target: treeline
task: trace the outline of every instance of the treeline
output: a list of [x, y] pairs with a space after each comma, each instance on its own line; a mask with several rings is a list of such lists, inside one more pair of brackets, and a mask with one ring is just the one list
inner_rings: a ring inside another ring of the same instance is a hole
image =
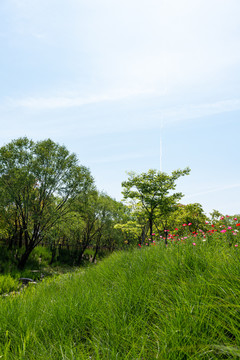
[[97, 190], [92, 176], [89, 169], [79, 164], [75, 154], [70, 154], [65, 147], [55, 143], [50, 139], [37, 142], [24, 138], [19, 138], [0, 148], [0, 230], [1, 244], [6, 247], [13, 254], [18, 267], [22, 270], [34, 248], [40, 244], [48, 246], [52, 252], [52, 262], [54, 261], [57, 251], [64, 248], [68, 251], [76, 265], [81, 263], [84, 253], [90, 245], [94, 250], [94, 259], [102, 248], [106, 248], [112, 251], [122, 246], [122, 234], [120, 230], [114, 228], [115, 224], [124, 222], [129, 212], [128, 208], [105, 194], [101, 193]]
[[77, 157], [62, 146], [49, 139], [35, 142], [25, 137], [17, 139], [0, 148], [0, 232], [1, 246], [6, 248], [12, 254], [18, 268], [23, 270], [32, 251], [39, 245], [47, 246], [51, 251], [52, 257], [50, 263], [54, 262], [58, 253], [64, 249], [74, 265], [80, 265], [87, 249], [92, 248], [92, 262], [101, 251], [112, 251], [141, 244], [147, 244], [154, 241], [154, 233], [164, 238], [166, 243], [170, 231], [179, 226], [179, 234], [187, 230], [180, 226], [184, 223], [191, 224], [189, 231], [195, 231], [201, 226], [203, 230], [207, 219], [200, 204], [181, 205], [180, 201], [184, 194], [175, 192], [177, 178], [190, 174], [190, 169], [176, 170], [170, 175], [154, 170], [138, 175], [133, 172], [129, 173], [129, 179], [122, 183], [123, 191], [123, 196], [127, 203], [124, 204], [97, 190], [92, 176], [89, 169], [79, 164]]

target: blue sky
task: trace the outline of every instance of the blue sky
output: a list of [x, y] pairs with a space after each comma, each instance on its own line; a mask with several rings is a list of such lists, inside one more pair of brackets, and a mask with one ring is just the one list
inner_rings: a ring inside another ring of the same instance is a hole
[[[192, 174], [179, 180], [177, 189], [185, 194], [182, 203], [200, 202], [207, 214], [215, 208], [225, 214], [240, 214], [240, 169], [238, 165], [240, 129], [240, 24], [239, 20], [240, 0], [85, 0], [0, 0], [1, 79], [0, 94], [0, 147], [19, 136], [26, 136], [35, 140], [50, 138], [64, 145], [78, 156], [80, 163], [90, 168], [98, 189], [106, 192], [117, 200], [121, 200], [121, 182], [127, 178], [126, 171], [146, 172], [151, 168], [161, 169], [168, 173], [176, 169], [190, 166]], [[162, 143], [162, 155], [160, 155], [160, 138]]]

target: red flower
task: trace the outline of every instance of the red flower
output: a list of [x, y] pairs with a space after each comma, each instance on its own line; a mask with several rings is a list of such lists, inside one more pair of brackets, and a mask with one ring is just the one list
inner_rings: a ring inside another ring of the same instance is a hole
[[236, 226], [240, 226], [240, 223], [239, 223], [237, 224], [236, 225]]
[[187, 226], [187, 224], [182, 224], [182, 226]]

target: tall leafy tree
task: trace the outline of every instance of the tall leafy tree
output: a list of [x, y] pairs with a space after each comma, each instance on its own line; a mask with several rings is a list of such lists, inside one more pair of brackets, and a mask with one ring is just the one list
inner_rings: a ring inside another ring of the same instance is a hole
[[42, 240], [44, 236], [58, 220], [65, 216], [68, 211], [69, 207], [79, 193], [84, 192], [93, 183], [93, 179], [88, 169], [78, 164], [78, 160], [75, 154], [70, 154], [66, 147], [58, 144], [49, 139], [42, 141], [34, 142], [25, 137], [14, 140], [8, 144], [0, 148], [0, 197], [1, 215], [9, 222], [9, 209], [15, 214], [15, 222], [18, 228], [14, 235], [20, 237], [24, 245], [24, 250], [18, 260], [18, 267], [23, 268], [31, 252]]
[[123, 190], [122, 193], [125, 200], [129, 200], [134, 204], [141, 203], [149, 223], [149, 229], [151, 240], [153, 240], [152, 234], [153, 232], [153, 225], [157, 214], [161, 217], [165, 217], [174, 210], [175, 210], [176, 202], [180, 200], [183, 196], [182, 192], [173, 193], [176, 187], [176, 181], [179, 177], [190, 174], [190, 168], [186, 168], [183, 170], [174, 170], [171, 175], [152, 169], [150, 169], [147, 173], [143, 173], [139, 175], [134, 172], [128, 172], [129, 177], [128, 180], [122, 183]]
[[113, 249], [116, 244], [114, 225], [124, 217], [127, 209], [123, 204], [118, 202], [107, 195], [103, 193], [99, 193], [96, 189], [93, 189], [87, 193], [81, 194], [77, 199], [72, 208], [81, 218], [83, 225], [81, 232], [77, 231], [74, 236], [79, 251], [78, 258], [78, 263], [80, 263], [83, 257], [85, 250], [90, 246], [95, 249], [94, 260], [101, 247], [107, 247]]

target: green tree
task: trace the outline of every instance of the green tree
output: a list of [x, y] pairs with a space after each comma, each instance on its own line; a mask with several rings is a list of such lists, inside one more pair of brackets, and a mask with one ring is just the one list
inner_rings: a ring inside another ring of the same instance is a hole
[[176, 202], [184, 196], [181, 192], [173, 193], [172, 192], [176, 187], [176, 181], [179, 177], [190, 174], [190, 168], [186, 168], [183, 170], [179, 170], [173, 171], [171, 175], [152, 169], [145, 173], [138, 175], [134, 172], [128, 172], [129, 180], [122, 182], [124, 200], [130, 199], [132, 204], [141, 203], [149, 224], [149, 231], [151, 240], [153, 240], [153, 226], [157, 213], [159, 217], [165, 217], [171, 213], [175, 208]]
[[[182, 235], [186, 230], [187, 228], [189, 233], [196, 232], [200, 229], [205, 231], [209, 228], [206, 224], [206, 222], [210, 220], [209, 219], [204, 212], [204, 211], [201, 204], [197, 203], [191, 203], [193, 204], [182, 205], [182, 204], [178, 206], [176, 212], [174, 212], [174, 214], [169, 217], [169, 228], [174, 232], [174, 228], [178, 228], [178, 234]], [[182, 227], [183, 223], [187, 225], [187, 227]]]
[[114, 225], [122, 219], [126, 211], [126, 207], [109, 196], [103, 193], [100, 193], [94, 188], [87, 193], [81, 194], [77, 199], [72, 208], [81, 218], [83, 225], [81, 232], [77, 231], [73, 236], [74, 237], [76, 246], [79, 250], [77, 263], [80, 264], [86, 249], [91, 246], [94, 250], [93, 260], [95, 260], [98, 253], [103, 247], [107, 248], [111, 251], [115, 247], [118, 236], [115, 237]]
[[18, 261], [19, 268], [23, 268], [32, 250], [41, 242], [43, 238], [59, 219], [63, 218], [67, 213], [71, 204], [79, 193], [84, 192], [94, 182], [89, 171], [86, 167], [78, 165], [78, 161], [75, 154], [70, 154], [66, 148], [56, 143], [49, 139], [42, 141], [34, 142], [25, 137], [14, 140], [8, 144], [0, 148], [0, 201], [1, 213], [5, 220], [10, 223], [9, 214], [10, 209], [15, 215], [15, 222], [17, 229], [14, 236], [20, 237], [23, 241], [24, 249], [19, 256]]
[[124, 242], [126, 244], [129, 246], [133, 246], [137, 244], [137, 243], [141, 245], [148, 241], [146, 238], [149, 228], [148, 218], [146, 217], [146, 213], [143, 208], [141, 203], [136, 203], [128, 207], [130, 212], [127, 218], [122, 222], [115, 225], [115, 228], [121, 230], [121, 231], [125, 237]]

